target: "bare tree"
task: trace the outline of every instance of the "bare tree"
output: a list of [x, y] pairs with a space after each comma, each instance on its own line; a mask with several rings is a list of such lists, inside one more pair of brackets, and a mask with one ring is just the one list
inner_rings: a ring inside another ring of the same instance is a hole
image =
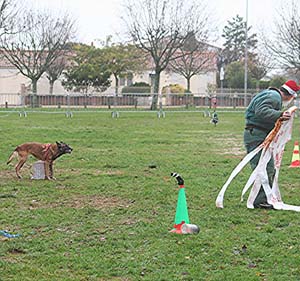
[[270, 70], [271, 70], [274, 65], [269, 56], [262, 54], [264, 53], [261, 53], [257, 54], [250, 56], [249, 65], [249, 70], [251, 74], [251, 75], [256, 81], [256, 89], [259, 89], [260, 80], [265, 77]]
[[196, 39], [192, 33], [191, 36], [187, 39], [185, 43], [175, 54], [178, 58], [170, 61], [171, 70], [181, 75], [186, 79], [187, 83], [187, 90], [190, 91], [190, 83], [192, 77], [201, 73], [205, 73], [215, 68], [216, 68], [217, 52], [217, 48], [212, 48], [209, 44], [205, 43], [208, 34], [203, 34], [201, 42]]
[[300, 12], [299, 14], [300, 8], [299, 4], [293, 1], [292, 5], [283, 7], [276, 20], [275, 26], [274, 39], [269, 39], [265, 40], [265, 44], [268, 50], [273, 54], [274, 58], [278, 64], [287, 70], [292, 70], [299, 73], [300, 71]]
[[[148, 53], [152, 60], [154, 75], [154, 93], [158, 94], [160, 87], [160, 75], [162, 71], [166, 69], [169, 63], [177, 58], [176, 53], [184, 44], [187, 38], [192, 32], [197, 37], [199, 31], [203, 32], [203, 29], [208, 27], [203, 23], [206, 23], [208, 18], [204, 7], [190, 1], [178, 0], [127, 0], [125, 6], [126, 14], [124, 18], [128, 31], [133, 41], [137, 47]], [[157, 95], [153, 96], [151, 109], [157, 109]]]
[[14, 27], [14, 21], [19, 11], [15, 1], [11, 0], [1, 0], [0, 3], [0, 38], [4, 35], [13, 33]]
[[18, 19], [17, 28], [22, 31], [16, 34], [2, 36], [1, 41], [2, 52], [6, 59], [24, 75], [31, 80], [33, 96], [37, 94], [37, 82], [49, 67], [57, 58], [62, 56], [64, 51], [67, 51], [66, 45], [72, 37], [74, 33], [74, 23], [67, 14], [66, 14], [61, 17], [54, 17], [48, 12], [37, 12], [27, 11]]
[[67, 56], [63, 55], [61, 56], [56, 58], [48, 67], [46, 71], [46, 76], [49, 82], [49, 94], [53, 94], [54, 84], [59, 78], [68, 65]]

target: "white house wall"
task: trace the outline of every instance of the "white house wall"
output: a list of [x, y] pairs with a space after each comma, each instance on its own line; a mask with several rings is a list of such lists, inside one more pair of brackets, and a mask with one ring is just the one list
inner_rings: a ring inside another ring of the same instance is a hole
[[[49, 90], [50, 86], [49, 85], [49, 81], [46, 76], [47, 75], [43, 75], [40, 79], [38, 83], [37, 89], [38, 93], [43, 95], [44, 94], [49, 94]], [[67, 92], [64, 88], [61, 83], [61, 79], [58, 79], [54, 84], [53, 94], [59, 95], [64, 94], [68, 93]]]
[[207, 72], [207, 73], [199, 75], [194, 76], [191, 80], [191, 89], [192, 93], [196, 94], [200, 94], [202, 95], [207, 93], [207, 86], [208, 84], [212, 84], [216, 85], [217, 84], [216, 80], [217, 82], [216, 72]]
[[[207, 85], [210, 84], [216, 84], [216, 72], [206, 72], [208, 73], [193, 76], [191, 80], [191, 82], [190, 89], [191, 87], [191, 92], [195, 94], [205, 94], [207, 89]], [[178, 84], [184, 87], [185, 88], [187, 88], [187, 84], [186, 80], [183, 76], [176, 73], [163, 71], [161, 74], [160, 79], [160, 86], [161, 88], [167, 85], [172, 84]], [[135, 74], [133, 78], [133, 82], [145, 82], [149, 84], [151, 83], [149, 75], [150, 71], [146, 71], [138, 74]]]
[[[0, 68], [0, 94], [18, 94], [22, 93], [22, 84], [29, 88], [31, 83], [29, 79], [21, 74], [15, 69], [11, 68]], [[192, 93], [197, 94], [206, 94], [207, 85], [208, 83], [212, 84], [216, 84], [216, 72], [209, 72], [204, 74], [194, 76], [191, 80], [191, 89]], [[175, 73], [162, 71], [160, 79], [160, 86], [161, 88], [167, 85], [172, 84], [179, 84], [186, 88], [186, 79], [182, 76]], [[44, 73], [44, 75], [38, 80], [37, 88], [38, 94], [46, 95], [49, 94], [49, 82]], [[149, 70], [141, 73], [135, 74], [133, 77], [133, 83], [138, 82], [145, 82], [150, 84]], [[68, 92], [61, 86], [61, 81], [60, 79], [55, 82], [54, 87], [53, 94], [65, 94]], [[115, 84], [113, 77], [111, 77], [112, 82], [112, 86], [105, 92], [107, 93], [114, 92]], [[27, 93], [31, 91], [28, 89]]]
[[0, 68], [0, 94], [13, 94], [20, 93], [21, 91], [21, 85], [22, 83], [27, 84], [28, 80], [27, 78], [22, 75], [16, 70], [14, 69]]
[[[31, 83], [30, 79], [29, 79], [23, 75], [17, 70], [12, 68], [0, 68], [0, 94], [18, 94], [22, 93], [22, 85], [23, 83], [26, 87], [30, 87]], [[49, 94], [49, 82], [45, 75], [43, 75], [39, 80], [37, 86], [38, 95], [39, 94]], [[54, 91], [52, 91], [56, 94], [61, 94], [66, 93], [66, 92], [62, 86], [60, 81], [56, 81], [54, 85]]]

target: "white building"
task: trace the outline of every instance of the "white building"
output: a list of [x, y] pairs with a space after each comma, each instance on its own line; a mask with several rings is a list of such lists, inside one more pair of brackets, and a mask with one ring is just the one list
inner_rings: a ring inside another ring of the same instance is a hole
[[[17, 105], [21, 103], [21, 96], [31, 93], [31, 80], [22, 75], [19, 71], [3, 58], [0, 61], [0, 106], [3, 106], [5, 103]], [[210, 61], [208, 62], [209, 66], [207, 70], [201, 74], [196, 75], [191, 78], [190, 89], [193, 94], [198, 95], [202, 95], [206, 93], [208, 84], [212, 85], [216, 84], [217, 72], [216, 59], [218, 48], [211, 46], [210, 51]], [[151, 84], [150, 74], [152, 73], [151, 65], [144, 71], [134, 74], [129, 78], [120, 78], [119, 83], [119, 94], [121, 91], [122, 87], [131, 85], [137, 82], [143, 82]], [[161, 73], [160, 80], [160, 89], [171, 84], [178, 84], [187, 89], [187, 80], [182, 76], [169, 70], [166, 70]], [[45, 73], [39, 80], [37, 86], [37, 91], [38, 95], [49, 95], [50, 85]], [[62, 77], [55, 82], [53, 91], [54, 95], [64, 95], [68, 93], [61, 84]], [[113, 76], [111, 78], [111, 87], [101, 94], [114, 94], [116, 85]]]

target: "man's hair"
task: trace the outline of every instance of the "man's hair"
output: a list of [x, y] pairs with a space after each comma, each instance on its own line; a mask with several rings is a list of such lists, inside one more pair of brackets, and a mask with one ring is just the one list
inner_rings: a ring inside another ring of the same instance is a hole
[[288, 90], [281, 86], [280, 88], [279, 88], [281, 92], [283, 92], [285, 96], [291, 96], [291, 95], [288, 91]]

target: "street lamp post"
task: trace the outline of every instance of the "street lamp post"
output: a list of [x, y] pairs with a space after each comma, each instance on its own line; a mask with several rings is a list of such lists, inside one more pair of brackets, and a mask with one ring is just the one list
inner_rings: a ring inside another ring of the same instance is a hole
[[220, 71], [220, 78], [221, 86], [220, 84], [221, 88], [221, 94], [223, 94], [223, 88], [224, 74], [225, 74], [223, 65], [222, 64]]
[[[117, 75], [115, 75], [115, 84], [116, 82], [115, 92], [113, 98], [113, 105], [114, 109], [112, 113], [112, 118], [118, 118], [119, 116], [119, 112], [117, 110], [117, 105], [118, 91], [119, 81]], [[112, 64], [115, 65], [117, 64], [117, 62], [116, 58], [113, 58], [112, 60]]]
[[246, 108], [247, 104], [247, 81], [248, 59], [248, 0], [246, 0], [246, 15], [245, 32], [245, 62], [244, 79], [244, 105]]

